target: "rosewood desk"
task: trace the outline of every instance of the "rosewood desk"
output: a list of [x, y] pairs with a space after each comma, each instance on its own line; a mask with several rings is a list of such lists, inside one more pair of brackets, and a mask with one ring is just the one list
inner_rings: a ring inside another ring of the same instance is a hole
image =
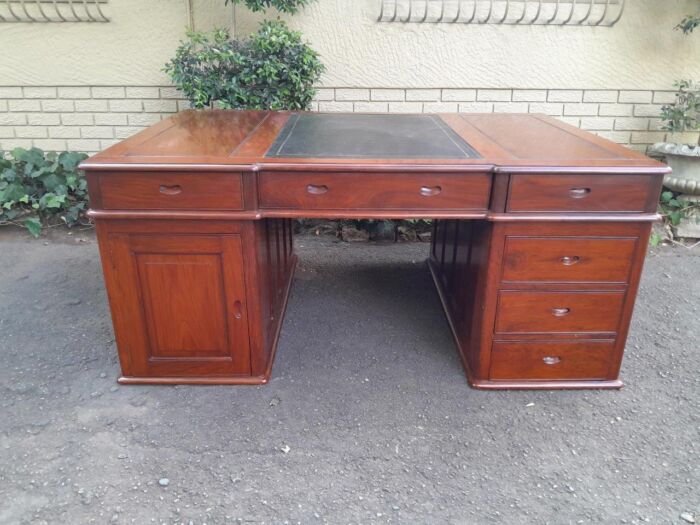
[[333, 114], [239, 111], [184, 111], [84, 161], [92, 206], [89, 214], [95, 221], [124, 383], [259, 384], [269, 379], [295, 264], [292, 218], [435, 218], [429, 264], [471, 386], [479, 388], [620, 388], [618, 376], [650, 231], [666, 166], [611, 142], [544, 116], [493, 114], [391, 115]]

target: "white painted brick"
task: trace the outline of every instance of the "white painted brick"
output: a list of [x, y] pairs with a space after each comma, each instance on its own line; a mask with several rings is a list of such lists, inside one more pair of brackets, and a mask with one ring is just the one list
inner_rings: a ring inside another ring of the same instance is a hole
[[160, 88], [160, 98], [167, 99], [184, 99], [184, 94], [180, 90], [174, 87], [168, 87], [164, 88]]
[[144, 100], [143, 102], [144, 112], [156, 113], [160, 112], [167, 113], [172, 113], [177, 112], [177, 100]]
[[631, 144], [651, 144], [664, 141], [666, 133], [662, 131], [636, 131], [631, 133]]
[[666, 122], [661, 120], [660, 118], [649, 118], [649, 124], [647, 129], [653, 131], [657, 131], [662, 130], [666, 127]]
[[581, 118], [580, 125], [581, 129], [588, 130], [612, 130], [614, 126], [615, 119], [612, 117], [585, 117]]
[[436, 102], [440, 100], [441, 94], [440, 89], [407, 89], [405, 95], [407, 101], [421, 101]]
[[426, 113], [453, 113], [458, 112], [459, 108], [459, 104], [456, 102], [425, 102], [423, 105], [423, 111]]
[[47, 126], [60, 125], [60, 115], [56, 113], [27, 113], [27, 123], [30, 125], [45, 125]]
[[192, 105], [191, 105], [189, 100], [178, 100], [177, 103], [177, 110], [180, 111], [184, 111], [188, 109], [192, 109]]
[[317, 88], [314, 97], [314, 101], [331, 101], [335, 100], [335, 89], [331, 88]]
[[616, 103], [618, 98], [618, 92], [614, 90], [589, 90], [584, 92], [583, 97], [583, 102], [613, 103]]
[[583, 98], [583, 90], [549, 90], [548, 93], [547, 101], [552, 102], [581, 102]]
[[556, 119], [567, 124], [571, 125], [575, 127], [579, 127], [580, 125], [580, 118], [576, 117], [566, 116], [557, 116]]
[[527, 102], [496, 102], [493, 106], [494, 112], [501, 113], [528, 113], [529, 105]]
[[66, 141], [59, 139], [33, 139], [33, 146], [41, 149], [45, 151], [55, 151], [57, 152], [66, 150]]
[[16, 137], [21, 138], [46, 138], [48, 135], [46, 127], [42, 126], [18, 126], [15, 130]]
[[389, 102], [389, 113], [423, 113], [423, 104], [420, 102]]
[[9, 140], [0, 142], [0, 150], [8, 150], [19, 147], [27, 149], [31, 148], [33, 145], [33, 139], [22, 139], [14, 138]]
[[371, 89], [371, 101], [403, 101], [405, 98], [405, 91], [401, 89]]
[[81, 127], [81, 138], [92, 139], [97, 139], [114, 138], [114, 129], [109, 126], [93, 126], [89, 127]]
[[128, 115], [128, 124], [131, 126], [149, 126], [154, 124], [160, 121], [161, 119], [159, 114], [147, 113], [141, 114], [132, 114]]
[[476, 101], [476, 95], [477, 93], [475, 89], [442, 89], [442, 101], [447, 102], [471, 102]]
[[58, 97], [66, 99], [82, 99], [91, 98], [91, 93], [89, 87], [58, 87]]
[[338, 88], [335, 91], [335, 101], [370, 101], [370, 93], [369, 89]]
[[599, 104], [599, 116], [632, 116], [633, 112], [634, 106], [630, 104]]
[[80, 139], [76, 140], [67, 140], [67, 149], [72, 151], [85, 152], [92, 152], [99, 151], [100, 147], [99, 140], [91, 139]]
[[146, 128], [143, 127], [130, 126], [128, 127], [115, 127], [115, 138], [120, 139], [124, 139], [130, 137]]
[[95, 99], [91, 100], [75, 100], [75, 112], [105, 112], [109, 111], [109, 105], [107, 100], [101, 99]]
[[95, 122], [92, 114], [82, 113], [66, 113], [61, 115], [61, 123], [65, 126], [76, 126], [91, 125]]
[[483, 102], [467, 102], [465, 103], [460, 103], [458, 108], [459, 112], [464, 113], [493, 113], [493, 103]]
[[625, 145], [628, 149], [642, 153], [646, 154], [648, 147], [648, 145], [644, 144], [627, 144], [629, 145]]
[[630, 131], [636, 131], [647, 130], [648, 126], [648, 119], [642, 118], [618, 117], [616, 119], [614, 128], [615, 130]]
[[129, 113], [142, 112], [143, 110], [143, 102], [140, 100], [110, 100], [108, 105], [110, 111], [115, 112], [125, 112]]
[[314, 112], [318, 112], [319, 110], [319, 102], [315, 101], [312, 100], [309, 106], [308, 110]]
[[48, 127], [48, 133], [50, 138], [76, 139], [81, 137], [80, 128], [71, 126], [58, 126], [54, 127]]
[[613, 131], [596, 131], [595, 133], [600, 136], [609, 140], [611, 140], [620, 144], [629, 144], [631, 135], [629, 132]]
[[552, 116], [559, 116], [563, 115], [563, 103], [529, 103], [529, 113], [539, 113]]
[[125, 94], [125, 89], [122, 87], [115, 87], [93, 86], [91, 89], [92, 97], [98, 99], [107, 99], [124, 98]]
[[56, 98], [57, 94], [57, 89], [54, 87], [24, 87], [23, 92], [24, 98], [39, 99], [43, 99]]
[[75, 105], [73, 100], [68, 100], [57, 99], [53, 100], [45, 100], [41, 102], [42, 111], [47, 112], [71, 112], [75, 110]]
[[0, 112], [3, 112], [8, 111], [8, 101], [4, 100], [0, 100]]
[[633, 115], [637, 117], [646, 117], [659, 118], [661, 111], [661, 105], [646, 104], [642, 105], [634, 105]]
[[21, 87], [4, 87], [0, 86], [0, 99], [19, 99], [23, 98], [22, 89]]
[[500, 102], [507, 101], [511, 101], [512, 97], [512, 91], [508, 89], [479, 89], [477, 93], [477, 101], [492, 102], [498, 101]]
[[590, 103], [568, 103], [564, 105], [564, 115], [571, 116], [591, 116], [598, 115], [598, 104]]
[[377, 112], [388, 112], [388, 102], [355, 102], [353, 108], [354, 112], [370, 112], [368, 113]]
[[675, 102], [676, 98], [676, 92], [672, 91], [655, 91], [653, 94], [653, 103], [660, 104], [671, 104]]
[[25, 125], [27, 122], [25, 113], [0, 113], [0, 125], [5, 125], [9, 126], [16, 125]]
[[325, 102], [319, 102], [319, 111], [324, 112], [353, 112], [353, 103], [348, 101], [344, 101], [340, 102], [331, 101]]
[[41, 111], [41, 104], [39, 100], [27, 99], [13, 99], [8, 101], [8, 105], [9, 111], [22, 111], [26, 112], [37, 111]]
[[516, 102], [545, 102], [547, 99], [547, 90], [521, 90], [517, 89], [513, 91], [513, 95], [512, 100]]
[[120, 140], [118, 139], [111, 139], [109, 140], [101, 140], [100, 143], [100, 149], [103, 150], [108, 148], [120, 142]]
[[152, 99], [157, 99], [160, 95], [159, 88], [155, 87], [126, 87], [126, 97], [129, 98]]
[[620, 91], [618, 101], [621, 103], [640, 103], [642, 104], [651, 103], [653, 94], [651, 91]]
[[12, 126], [0, 126], [0, 138], [14, 138], [15, 134], [14, 133], [14, 127]]
[[127, 115], [123, 113], [95, 113], [94, 116], [94, 121], [95, 125], [102, 126], [127, 125]]

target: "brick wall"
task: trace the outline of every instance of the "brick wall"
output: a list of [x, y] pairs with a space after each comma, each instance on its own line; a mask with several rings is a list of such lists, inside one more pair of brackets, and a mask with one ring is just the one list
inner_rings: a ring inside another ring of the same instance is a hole
[[[320, 88], [312, 108], [317, 111], [370, 112], [519, 112], [544, 113], [642, 152], [651, 144], [664, 140], [666, 136], [658, 117], [662, 105], [674, 101], [674, 93], [669, 91], [505, 89], [388, 89], [338, 88]], [[0, 87], [0, 150], [34, 146], [49, 151], [71, 150], [92, 153], [100, 150], [143, 129], [175, 112], [190, 106], [173, 87], [123, 87], [95, 86], [91, 87]]]

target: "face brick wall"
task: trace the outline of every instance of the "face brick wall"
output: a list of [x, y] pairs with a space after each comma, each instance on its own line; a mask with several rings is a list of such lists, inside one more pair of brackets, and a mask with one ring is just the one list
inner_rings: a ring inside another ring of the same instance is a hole
[[[637, 150], [645, 151], [649, 145], [667, 139], [659, 118], [661, 106], [674, 100], [673, 91], [505, 89], [466, 88], [462, 89], [387, 89], [338, 87], [319, 89], [312, 110], [329, 112], [498, 112], [544, 113]], [[162, 86], [138, 87], [95, 86], [91, 87], [18, 87], [0, 87], [0, 150], [9, 150], [15, 147], [38, 147], [47, 151], [73, 150], [94, 153], [119, 141], [178, 111], [190, 107], [175, 88]]]

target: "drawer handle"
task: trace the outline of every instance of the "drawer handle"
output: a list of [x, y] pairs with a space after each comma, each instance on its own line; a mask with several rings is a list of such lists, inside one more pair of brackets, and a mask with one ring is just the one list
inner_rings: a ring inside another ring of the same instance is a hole
[[569, 192], [570, 197], [575, 199], [579, 199], [584, 198], [590, 194], [592, 189], [588, 188], [572, 188]]
[[160, 193], [167, 195], [176, 195], [181, 193], [182, 189], [180, 185], [160, 185]]
[[552, 311], [553, 315], [557, 317], [561, 317], [565, 316], [569, 314], [571, 310], [570, 308], [553, 308]]
[[306, 189], [309, 194], [317, 195], [321, 195], [327, 193], [329, 188], [325, 185], [319, 185], [309, 184]]
[[547, 356], [542, 358], [543, 362], [547, 365], [555, 365], [561, 362], [561, 358], [556, 356]]
[[241, 301], [235, 301], [233, 305], [233, 315], [235, 319], [241, 319], [242, 317], [242, 305]]
[[422, 186], [420, 189], [420, 194], [427, 197], [437, 195], [441, 193], [442, 189], [440, 186], [428, 187], [430, 186]]
[[578, 256], [564, 256], [560, 258], [560, 262], [564, 265], [567, 266], [571, 266], [576, 264], [580, 261], [580, 257]]

